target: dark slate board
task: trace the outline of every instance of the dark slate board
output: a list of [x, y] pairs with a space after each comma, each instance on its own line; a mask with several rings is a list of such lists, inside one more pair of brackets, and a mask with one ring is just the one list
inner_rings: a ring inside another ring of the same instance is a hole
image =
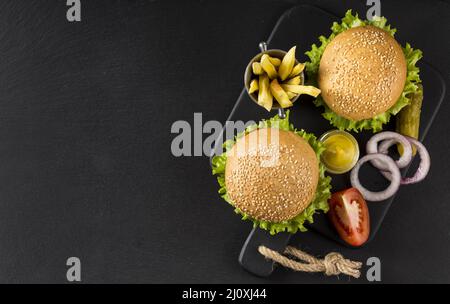
[[[312, 43], [318, 43], [319, 35], [329, 35], [333, 21], [339, 21], [340, 17], [331, 14], [317, 7], [308, 5], [301, 5], [293, 8], [285, 12], [278, 21], [267, 41], [268, 49], [280, 49], [287, 50], [294, 45], [297, 45], [297, 57], [302, 63], [308, 59], [304, 52], [310, 49]], [[421, 119], [420, 140], [424, 139], [443, 100], [445, 93], [445, 84], [439, 72], [427, 63], [426, 57], [419, 62], [420, 73], [424, 88], [424, 99]], [[262, 230], [254, 230], [249, 236], [239, 257], [240, 263], [248, 270], [256, 274], [263, 276], [270, 274], [272, 270], [272, 263], [263, 260], [257, 251], [258, 244], [263, 244], [274, 249], [279, 249], [289, 242], [290, 235], [285, 233], [272, 236]], [[322, 109], [314, 106], [311, 98], [302, 96], [290, 110], [290, 120], [296, 128], [312, 132], [318, 136], [333, 128], [321, 115]], [[255, 104], [243, 89], [228, 119], [230, 121], [240, 120], [245, 121], [252, 120], [256, 121], [274, 116], [276, 111], [269, 113]], [[393, 197], [385, 201], [379, 202], [368, 202], [371, 222], [371, 233], [369, 241], [374, 237], [395, 197]], [[361, 170], [360, 174], [362, 181], [369, 189], [380, 190], [387, 186], [387, 182], [378, 171], [370, 166], [364, 166]], [[324, 214], [316, 214], [314, 223], [308, 227], [329, 238], [345, 246], [331, 226]], [[350, 187], [349, 173], [338, 175], [327, 174], [332, 177], [333, 192]], [[372, 131], [366, 131], [353, 134], [359, 143], [361, 158], [365, 153], [365, 144], [372, 135]], [[393, 117], [390, 123], [384, 127], [384, 130], [395, 130], [395, 118]], [[415, 159], [411, 166], [410, 171], [414, 170], [418, 163], [418, 159]], [[391, 18], [390, 22], [395, 28], [395, 19]], [[255, 55], [259, 50], [255, 45]], [[401, 173], [407, 174], [408, 168]], [[406, 41], [399, 41], [403, 46]], [[413, 47], [415, 41], [410, 41]]]

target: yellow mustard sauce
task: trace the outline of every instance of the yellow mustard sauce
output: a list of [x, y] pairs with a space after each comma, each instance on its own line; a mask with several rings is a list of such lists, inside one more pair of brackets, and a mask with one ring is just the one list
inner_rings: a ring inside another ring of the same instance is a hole
[[320, 141], [325, 145], [325, 151], [322, 152], [321, 159], [328, 172], [336, 174], [339, 174], [347, 172], [353, 168], [359, 157], [359, 148], [356, 139], [350, 134], [344, 131], [334, 130], [326, 133], [321, 136]]

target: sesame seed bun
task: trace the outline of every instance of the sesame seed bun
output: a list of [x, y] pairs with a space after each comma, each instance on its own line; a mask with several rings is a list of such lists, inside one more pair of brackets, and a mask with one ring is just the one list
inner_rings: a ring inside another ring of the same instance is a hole
[[405, 57], [399, 44], [388, 32], [373, 26], [362, 26], [349, 29], [338, 35], [328, 44], [321, 59], [318, 74], [318, 84], [322, 92], [322, 97], [330, 109], [340, 116], [355, 121], [372, 118], [386, 111], [393, 106], [402, 94], [406, 79], [407, 69]]
[[319, 162], [313, 149], [302, 137], [292, 132], [271, 128], [255, 130], [240, 138], [227, 154], [227, 161], [225, 171], [225, 182], [228, 195], [234, 206], [254, 219], [276, 223], [291, 219], [302, 212], [311, 202], [314, 198], [319, 178]]

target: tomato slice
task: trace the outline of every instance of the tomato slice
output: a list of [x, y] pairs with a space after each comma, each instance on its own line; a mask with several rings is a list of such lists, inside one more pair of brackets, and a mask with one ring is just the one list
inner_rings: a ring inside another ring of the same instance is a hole
[[360, 192], [355, 188], [350, 188], [333, 194], [329, 200], [330, 209], [328, 215], [339, 235], [347, 244], [354, 246], [360, 246], [366, 242], [370, 233], [370, 221], [368, 208], [366, 202]]

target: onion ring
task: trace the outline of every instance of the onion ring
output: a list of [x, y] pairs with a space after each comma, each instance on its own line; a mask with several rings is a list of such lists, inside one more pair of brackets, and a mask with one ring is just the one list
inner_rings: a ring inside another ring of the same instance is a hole
[[396, 141], [392, 139], [387, 139], [383, 141], [382, 141], [379, 146], [378, 148], [378, 152], [383, 154], [387, 154], [388, 153], [388, 149], [393, 145], [396, 144]]
[[[378, 143], [383, 140], [392, 140], [396, 143], [400, 143], [403, 147], [403, 155], [395, 162], [398, 168], [403, 168], [407, 166], [411, 162], [412, 158], [412, 149], [411, 144], [406, 137], [398, 133], [389, 131], [385, 131], [375, 135], [367, 142], [366, 146], [366, 150], [367, 154], [382, 153], [387, 154], [387, 148], [385, 152], [378, 148]], [[389, 170], [384, 163], [375, 159], [371, 161], [373, 166], [383, 171], [389, 171]]]
[[[352, 170], [350, 175], [350, 179], [352, 187], [357, 188], [361, 193], [366, 200], [375, 202], [376, 201], [382, 201], [387, 199], [395, 194], [398, 190], [400, 186], [401, 175], [400, 171], [395, 162], [392, 158], [387, 155], [379, 153], [375, 153], [373, 154], [368, 154], [360, 159]], [[386, 168], [391, 172], [391, 177], [390, 184], [385, 190], [378, 192], [373, 192], [362, 186], [358, 178], [359, 169], [365, 162], [374, 160], [378, 160]]]
[[[393, 139], [385, 139], [387, 140], [383, 140], [378, 147], [378, 152], [387, 155], [388, 153], [389, 148], [393, 145], [397, 143], [397, 141]], [[388, 171], [380, 170], [380, 172], [384, 177], [390, 181], [391, 179], [391, 173]], [[401, 184], [402, 182], [402, 178], [400, 182]], [[412, 162], [412, 157], [411, 160]]]
[[[402, 185], [413, 184], [421, 181], [425, 178], [428, 173], [430, 169], [431, 163], [431, 159], [429, 154], [427, 150], [423, 144], [419, 141], [411, 137], [404, 136], [410, 143], [416, 147], [419, 154], [421, 160], [418, 168], [412, 177], [402, 178], [400, 182]], [[396, 143], [391, 138], [390, 140], [386, 140], [382, 142], [379, 149], [381, 153], [385, 153], [389, 147]], [[380, 172], [389, 180], [391, 180], [391, 176], [390, 172], [384, 171]]]

